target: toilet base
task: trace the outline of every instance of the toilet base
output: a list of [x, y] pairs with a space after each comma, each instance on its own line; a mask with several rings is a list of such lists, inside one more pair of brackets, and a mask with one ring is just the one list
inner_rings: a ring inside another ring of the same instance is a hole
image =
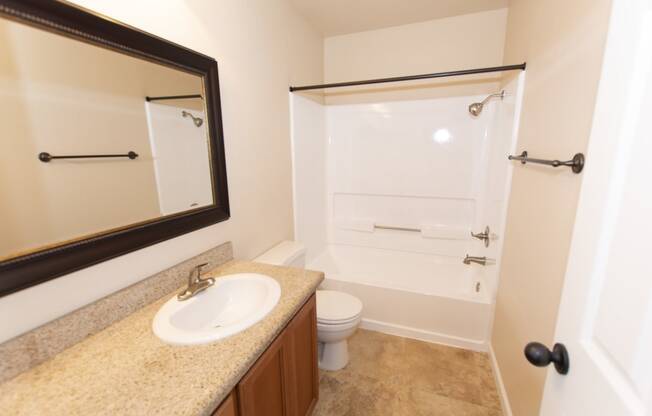
[[320, 369], [331, 371], [336, 371], [342, 369], [347, 365], [349, 360], [348, 351], [348, 347], [346, 339], [341, 341], [329, 343], [319, 342], [319, 360], [318, 364]]

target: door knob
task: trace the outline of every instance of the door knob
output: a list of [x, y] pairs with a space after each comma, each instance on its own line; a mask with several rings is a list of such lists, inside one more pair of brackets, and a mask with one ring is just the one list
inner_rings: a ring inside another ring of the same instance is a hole
[[567, 374], [569, 369], [569, 358], [567, 350], [563, 344], [559, 343], [554, 344], [552, 352], [543, 344], [536, 342], [532, 342], [527, 344], [524, 350], [525, 355], [528, 361], [532, 364], [539, 367], [544, 367], [553, 362], [557, 372], [563, 375]]

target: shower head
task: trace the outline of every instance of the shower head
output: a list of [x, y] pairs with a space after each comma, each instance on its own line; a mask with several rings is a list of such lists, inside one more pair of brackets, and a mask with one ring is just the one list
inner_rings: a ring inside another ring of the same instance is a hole
[[499, 93], [493, 94], [492, 94], [487, 97], [481, 102], [472, 103], [468, 108], [469, 113], [475, 117], [479, 116], [483, 109], [483, 107], [486, 103], [489, 100], [493, 97], [499, 97], [503, 99], [505, 95], [505, 91], [504, 90]]
[[190, 117], [195, 125], [196, 127], [200, 127], [203, 123], [203, 119], [199, 117], [194, 116], [190, 113], [184, 110], [183, 112], [182, 110], [182, 115], [185, 119], [185, 117]]
[[479, 102], [477, 102], [470, 105], [469, 104], [468, 110], [470, 114], [476, 117], [480, 114], [483, 108], [483, 103]]

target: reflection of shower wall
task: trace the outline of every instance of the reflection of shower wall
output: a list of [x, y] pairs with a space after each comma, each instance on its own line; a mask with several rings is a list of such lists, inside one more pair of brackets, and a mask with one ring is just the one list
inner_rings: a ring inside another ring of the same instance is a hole
[[198, 127], [190, 117], [183, 117], [184, 112], [202, 120], [206, 117], [202, 111], [156, 103], [149, 101], [146, 105], [150, 140], [161, 215], [168, 215], [212, 204], [213, 200], [207, 136], [207, 125], [203, 122]]

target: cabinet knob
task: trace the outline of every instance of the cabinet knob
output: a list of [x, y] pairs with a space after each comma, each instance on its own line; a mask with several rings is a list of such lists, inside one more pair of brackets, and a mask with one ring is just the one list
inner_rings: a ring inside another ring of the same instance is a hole
[[529, 342], [524, 349], [524, 353], [528, 361], [535, 366], [542, 367], [548, 366], [550, 363], [554, 363], [555, 368], [557, 372], [563, 375], [567, 374], [569, 369], [569, 359], [568, 352], [564, 345], [560, 343], [554, 344], [552, 352], [544, 345], [538, 342]]

